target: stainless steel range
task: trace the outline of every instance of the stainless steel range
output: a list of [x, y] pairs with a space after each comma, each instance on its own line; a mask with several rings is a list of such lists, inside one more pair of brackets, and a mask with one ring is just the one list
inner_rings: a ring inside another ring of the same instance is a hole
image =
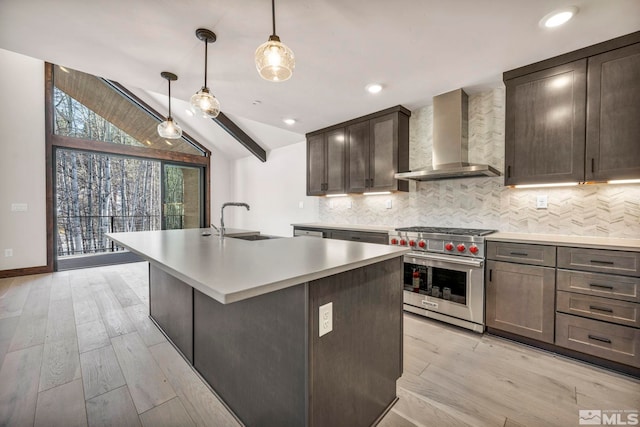
[[429, 227], [405, 227], [390, 233], [389, 244], [409, 247], [413, 250], [404, 256], [404, 309], [410, 312], [464, 327], [480, 333], [484, 331], [484, 282], [485, 236], [496, 230]]

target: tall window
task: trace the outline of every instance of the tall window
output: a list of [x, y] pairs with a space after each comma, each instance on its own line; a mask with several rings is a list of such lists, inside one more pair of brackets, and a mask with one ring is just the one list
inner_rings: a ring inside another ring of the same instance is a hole
[[206, 200], [209, 152], [190, 137], [170, 141], [159, 137], [155, 128], [162, 116], [152, 110], [118, 84], [87, 74], [48, 64], [47, 69], [53, 83], [48, 85], [50, 103], [49, 149], [52, 160], [53, 225], [55, 248], [59, 266], [68, 257], [81, 255], [86, 258], [90, 255], [123, 251], [104, 236], [109, 232], [119, 232], [201, 227], [208, 222]]

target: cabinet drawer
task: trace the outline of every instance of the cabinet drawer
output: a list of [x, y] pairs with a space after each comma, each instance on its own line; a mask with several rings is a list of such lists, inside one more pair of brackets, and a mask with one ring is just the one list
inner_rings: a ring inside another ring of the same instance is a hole
[[570, 315], [557, 312], [556, 319], [556, 345], [584, 353], [636, 367], [640, 367], [640, 330], [633, 328]]
[[312, 230], [294, 228], [294, 235], [295, 237], [299, 236], [303, 236], [320, 237], [320, 238], [324, 237], [324, 232], [319, 230]]
[[634, 327], [640, 327], [639, 310], [640, 304], [600, 297], [561, 291], [558, 291], [556, 301], [557, 307], [557, 311], [572, 314]]
[[370, 243], [382, 244], [387, 245], [389, 238], [387, 233], [364, 232], [354, 231], [331, 231], [329, 237], [332, 239], [344, 240], [361, 242]]
[[640, 278], [610, 275], [557, 269], [557, 286], [558, 290], [574, 292], [585, 294], [634, 302], [640, 302]]
[[632, 252], [605, 250], [562, 247], [558, 247], [558, 267], [572, 269], [640, 277], [640, 252]]
[[528, 264], [555, 267], [556, 261], [556, 250], [555, 246], [536, 245], [504, 242], [493, 242], [489, 241], [487, 244], [487, 259]]

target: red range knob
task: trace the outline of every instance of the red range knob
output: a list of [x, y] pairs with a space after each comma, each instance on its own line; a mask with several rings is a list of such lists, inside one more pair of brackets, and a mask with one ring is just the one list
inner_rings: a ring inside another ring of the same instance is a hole
[[410, 246], [412, 247], [416, 246], [416, 242], [414, 240], [410, 240], [409, 243]]
[[406, 240], [402, 239], [400, 241], [400, 245], [403, 246], [405, 246], [407, 244]]
[[396, 238], [392, 238], [390, 242], [392, 245], [396, 245], [398, 244], [398, 240]]
[[425, 248], [426, 246], [426, 242], [424, 240], [420, 240], [422, 241], [419, 241], [418, 246], [421, 248]]
[[452, 251], [454, 247], [452, 243], [448, 243], [446, 244], [445, 245], [445, 249], [448, 251]]
[[464, 252], [466, 248], [464, 244], [458, 244], [460, 245], [456, 245], [458, 246], [456, 247], [459, 252]]
[[473, 246], [470, 246], [469, 251], [473, 254], [477, 254], [479, 252], [479, 248], [475, 245], [471, 245]]

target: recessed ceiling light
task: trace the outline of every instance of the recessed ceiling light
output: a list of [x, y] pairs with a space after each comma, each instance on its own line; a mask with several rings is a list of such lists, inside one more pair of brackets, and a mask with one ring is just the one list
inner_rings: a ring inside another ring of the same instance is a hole
[[288, 125], [292, 125], [296, 123], [296, 120], [291, 118], [287, 118], [283, 119], [283, 122]]
[[193, 117], [194, 115], [193, 111], [190, 110], [192, 109], [185, 109], [185, 112], [188, 116]]
[[251, 103], [254, 105], [260, 105], [261, 103], [261, 101], [259, 100], [255, 100]]
[[58, 68], [62, 71], [66, 73], [70, 73], [70, 71], [66, 68], [64, 66], [60, 66], [59, 64]]
[[366, 85], [365, 88], [369, 93], [375, 94], [379, 93], [382, 89], [383, 88], [381, 84], [373, 83]]
[[578, 12], [578, 8], [574, 6], [570, 6], [565, 8], [559, 9], [552, 12], [543, 17], [539, 23], [541, 27], [546, 28], [551, 28], [559, 26], [567, 22]]

